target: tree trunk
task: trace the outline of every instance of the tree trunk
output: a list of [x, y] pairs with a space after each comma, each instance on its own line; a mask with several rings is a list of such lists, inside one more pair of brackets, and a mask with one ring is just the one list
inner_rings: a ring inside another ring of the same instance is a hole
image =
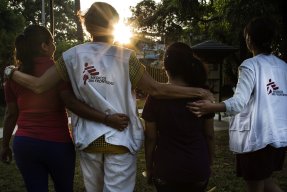
[[78, 12], [80, 11], [80, 0], [75, 0], [75, 20], [77, 27], [77, 39], [79, 43], [82, 43], [84, 41], [83, 32], [82, 26], [78, 16]]

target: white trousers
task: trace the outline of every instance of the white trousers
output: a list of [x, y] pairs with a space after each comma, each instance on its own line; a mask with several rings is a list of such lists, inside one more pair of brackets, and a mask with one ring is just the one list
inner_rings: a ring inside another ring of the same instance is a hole
[[135, 186], [136, 174], [136, 156], [129, 153], [121, 154], [114, 154], [92, 153], [88, 153], [81, 151], [80, 154], [80, 162], [83, 175], [86, 192], [133, 192]]

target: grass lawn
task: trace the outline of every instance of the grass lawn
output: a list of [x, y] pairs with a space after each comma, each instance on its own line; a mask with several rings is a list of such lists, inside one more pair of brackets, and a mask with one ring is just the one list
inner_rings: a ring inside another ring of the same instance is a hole
[[[216, 131], [216, 158], [213, 167], [213, 173], [209, 183], [208, 189], [216, 188], [213, 192], [241, 192], [245, 191], [243, 185], [243, 181], [240, 179], [235, 177], [234, 172], [234, 157], [228, 149], [228, 131]], [[15, 162], [8, 165], [0, 163], [0, 192], [21, 192], [25, 191], [24, 185], [21, 177], [16, 167]], [[145, 169], [144, 153], [142, 149], [138, 155], [138, 168], [137, 175], [136, 192], [150, 192], [154, 191], [152, 187], [147, 185], [142, 173]], [[282, 172], [274, 174], [274, 177], [280, 184], [283, 190], [287, 192], [287, 163], [285, 163], [284, 169]], [[83, 192], [84, 190], [81, 173], [79, 166], [79, 161], [77, 160], [74, 192]], [[54, 191], [51, 183], [50, 185], [50, 191]]]

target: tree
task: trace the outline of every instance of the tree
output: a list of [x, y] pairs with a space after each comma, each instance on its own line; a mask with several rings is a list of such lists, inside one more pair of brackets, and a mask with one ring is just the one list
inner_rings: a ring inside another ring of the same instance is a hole
[[[211, 1], [201, 0], [161, 0], [160, 4], [156, 4], [151, 0], [144, 0], [132, 8], [132, 16], [131, 20], [136, 24], [138, 31], [155, 33], [165, 39], [172, 37], [172, 41], [183, 41], [192, 45], [196, 44], [203, 41], [211, 39], [239, 48], [238, 56], [234, 57], [232, 63], [225, 66], [227, 71], [234, 71], [243, 60], [251, 56], [247, 49], [243, 35], [243, 30], [248, 21], [257, 16], [269, 16], [279, 23], [279, 34], [277, 39], [273, 46], [276, 54], [287, 61], [287, 14], [285, 13], [287, 9], [287, 0], [281, 0], [215, 0]], [[230, 79], [237, 79], [235, 73], [228, 73], [234, 76]], [[152, 6], [149, 11], [150, 4]]]
[[131, 7], [131, 10], [133, 15], [129, 20], [129, 21], [134, 28], [136, 28], [139, 33], [148, 35], [149, 33], [152, 34], [158, 34], [159, 32], [157, 29], [156, 24], [157, 26], [156, 22], [153, 22], [153, 25], [151, 25], [151, 20], [153, 20], [154, 16], [154, 10], [158, 9], [154, 1], [152, 0], [144, 0], [136, 5], [135, 7]]
[[23, 30], [24, 26], [24, 19], [22, 15], [17, 12], [17, 10], [12, 10], [9, 4], [9, 1], [5, 0], [1, 0], [3, 1], [0, 1], [0, 53], [0, 74], [1, 72], [0, 81], [0, 106], [6, 105], [5, 104], [5, 102], [3, 88], [3, 76], [2, 76], [4, 68], [8, 65], [12, 64], [14, 45], [15, 38], [17, 34]]
[[0, 42], [1, 40], [0, 49], [0, 61], [1, 67], [0, 71], [2, 75], [3, 69], [6, 65], [8, 65], [12, 63], [12, 58], [14, 46], [14, 42], [17, 34], [18, 34], [22, 31], [23, 31], [25, 25], [24, 24], [25, 19], [24, 18], [21, 14], [19, 14], [17, 10], [12, 9], [9, 3], [10, 2], [6, 0], [2, 0], [0, 3]]
[[[253, 17], [262, 16], [268, 16], [272, 18], [278, 22], [279, 35], [274, 45], [274, 50], [276, 50], [279, 55], [286, 55], [286, 46], [284, 49], [282, 46], [286, 40], [286, 22], [287, 20], [285, 12], [286, 8], [286, 1], [282, 0], [276, 0], [272, 1], [266, 0], [235, 0], [229, 1], [221, 0], [217, 0], [214, 5], [216, 12], [220, 15], [221, 19], [217, 22], [211, 23], [210, 26], [212, 30], [210, 30], [212, 36], [219, 39], [219, 40], [227, 42], [232, 45], [238, 46], [240, 49], [240, 59], [241, 61], [245, 59], [250, 56], [245, 45], [245, 41], [243, 37], [243, 31], [244, 27]], [[221, 30], [215, 25], [220, 26], [225, 26], [225, 30]]]
[[147, 31], [155, 33], [162, 36], [166, 35], [167, 36], [175, 35], [172, 31], [183, 34], [189, 32], [192, 38], [191, 43], [193, 44], [203, 40], [214, 39], [230, 45], [241, 47], [242, 58], [246, 57], [247, 53], [242, 33], [244, 27], [250, 19], [256, 16], [260, 16], [267, 15], [273, 17], [279, 24], [280, 35], [278, 39], [276, 50], [282, 55], [286, 55], [286, 51], [287, 21], [287, 14], [285, 14], [287, 6], [287, 2], [284, 0], [276, 0], [272, 1], [268, 0], [218, 0], [214, 1], [196, 0], [162, 0], [158, 5], [152, 0], [144, 0], [131, 9], [132, 13], [131, 19], [136, 25], [138, 31], [146, 32]]
[[78, 14], [80, 10], [80, 0], [75, 0], [75, 20], [77, 28], [77, 34], [76, 36], [79, 43], [82, 43], [84, 40], [83, 31], [80, 20], [79, 21]]
[[196, 0], [163, 0], [158, 4], [151, 0], [144, 0], [131, 9], [133, 15], [131, 19], [139, 31], [146, 32], [155, 33], [167, 42], [171, 41], [171, 42], [180, 40], [189, 41], [199, 41], [203, 38], [203, 35], [190, 39], [191, 34], [196, 34], [200, 34], [204, 28], [206, 23], [212, 20], [217, 19], [217, 17], [213, 17], [212, 10], [210, 4], [206, 4], [200, 3]]
[[[77, 41], [77, 23], [78, 19], [76, 19], [76, 14], [75, 10], [79, 10], [79, 0], [76, 1], [72, 0], [65, 1], [54, 1], [54, 11], [55, 33], [55, 42], [66, 41]], [[25, 23], [26, 25], [35, 24], [41, 24], [41, 5], [42, 1], [26, 0], [25, 1], [21, 0], [10, 0], [11, 7], [16, 10], [17, 10], [22, 14], [26, 21]], [[45, 22], [46, 20], [45, 26], [50, 27], [49, 1], [45, 1]]]
[[[81, 25], [77, 16], [77, 12], [80, 8], [79, 0], [69, 0], [65, 1], [54, 1], [54, 24], [55, 28], [54, 39], [56, 43], [57, 49], [55, 56], [56, 60], [61, 54], [61, 52], [74, 45], [80, 42], [83, 42], [83, 31]], [[15, 10], [25, 18], [25, 26], [32, 24], [38, 24], [43, 25], [41, 19], [41, 11], [42, 1], [28, 0], [10, 0], [9, 2], [11, 9]], [[45, 26], [50, 27], [50, 20], [49, 5], [49, 1], [47, 0], [43, 2], [45, 2]]]

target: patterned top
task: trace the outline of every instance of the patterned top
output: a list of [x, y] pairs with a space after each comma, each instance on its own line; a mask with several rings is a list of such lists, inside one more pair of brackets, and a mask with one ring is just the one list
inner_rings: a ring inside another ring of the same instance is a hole
[[[90, 144], [86, 149], [84, 149], [85, 152], [94, 153], [108, 153], [121, 154], [129, 152], [128, 148], [127, 148], [123, 146], [113, 145], [106, 142], [105, 141], [104, 135], [103, 135]], [[132, 53], [129, 60], [129, 72], [131, 84], [133, 89], [136, 88], [139, 81], [142, 77], [145, 71], [145, 69], [144, 65], [140, 63], [136, 56], [135, 52], [132, 52]], [[57, 71], [61, 78], [65, 81], [69, 81], [69, 77], [66, 66], [62, 57], [56, 62], [56, 67]]]

